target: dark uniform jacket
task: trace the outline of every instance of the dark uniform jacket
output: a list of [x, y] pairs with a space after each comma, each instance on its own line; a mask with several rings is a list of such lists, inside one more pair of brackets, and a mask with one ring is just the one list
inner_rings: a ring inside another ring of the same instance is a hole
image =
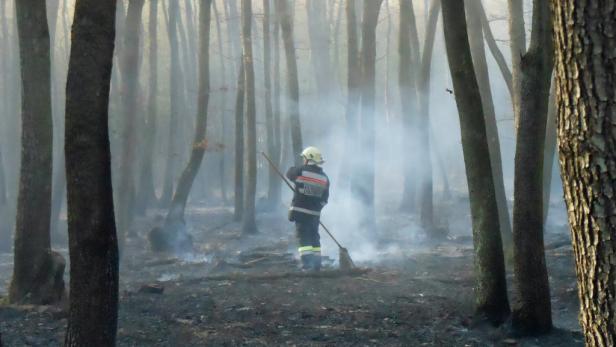
[[322, 208], [328, 203], [330, 181], [326, 174], [323, 172], [322, 168], [316, 165], [304, 165], [297, 167], [291, 167], [286, 174], [287, 178], [295, 184], [295, 191], [289, 215], [289, 220], [301, 222], [305, 220], [318, 219]]

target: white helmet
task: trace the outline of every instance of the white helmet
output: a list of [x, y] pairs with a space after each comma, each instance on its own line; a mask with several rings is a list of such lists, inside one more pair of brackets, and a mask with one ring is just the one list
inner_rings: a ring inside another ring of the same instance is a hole
[[315, 147], [311, 146], [304, 149], [301, 154], [301, 157], [307, 161], [311, 161], [318, 165], [323, 164], [324, 162], [322, 155], [319, 149]]

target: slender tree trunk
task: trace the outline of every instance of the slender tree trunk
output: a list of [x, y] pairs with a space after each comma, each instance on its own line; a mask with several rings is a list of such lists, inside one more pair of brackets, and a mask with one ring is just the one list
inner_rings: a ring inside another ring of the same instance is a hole
[[[7, 221], [9, 217], [7, 202], [6, 178], [5, 171], [4, 161], [2, 157], [2, 151], [0, 148], [0, 217], [2, 221]], [[7, 252], [11, 250], [11, 229], [8, 222], [3, 222], [0, 226], [0, 252]], [[1, 8], [4, 5], [0, 5]]]
[[493, 173], [493, 177], [499, 215], [499, 221], [503, 243], [507, 249], [511, 249], [512, 237], [511, 222], [509, 214], [508, 203], [504, 183], [500, 143], [495, 111], [488, 68], [485, 51], [480, 13], [482, 8], [481, 0], [466, 0], [467, 18], [468, 23], [469, 41], [471, 49], [474, 66], [481, 94], [490, 151], [490, 157]]
[[286, 103], [292, 138], [293, 158], [296, 165], [300, 165], [300, 154], [302, 150], [302, 137], [300, 117], [299, 96], [299, 85], [297, 64], [294, 44], [293, 23], [293, 17], [287, 0], [275, 0], [278, 19], [280, 23], [282, 33], [285, 52], [287, 72], [287, 84], [289, 91], [289, 96], [290, 100]]
[[221, 100], [220, 121], [221, 132], [220, 142], [223, 147], [219, 154], [219, 165], [220, 187], [222, 203], [225, 206], [227, 202], [227, 195], [226, 154], [225, 147], [226, 149], [225, 139], [229, 138], [228, 129], [227, 104], [227, 93], [228, 89], [225, 84], [227, 83], [227, 70], [225, 52], [223, 45], [223, 38], [221, 26], [222, 19], [216, 5], [216, 1], [212, 1], [212, 8], [216, 21], [216, 27], [219, 64], [220, 64], [222, 86], [219, 88], [222, 92]]
[[[271, 50], [270, 27], [270, 0], [263, 0], [263, 9], [264, 13], [263, 26], [264, 64], [264, 79], [265, 97], [264, 101], [267, 135], [267, 145], [269, 156], [273, 155], [276, 150], [276, 141], [275, 137], [279, 132], [275, 126], [272, 104], [271, 79]], [[280, 202], [280, 179], [274, 169], [270, 167], [268, 179], [268, 202], [270, 206], [277, 206]]]
[[[273, 152], [269, 154], [279, 168], [282, 160], [281, 156], [282, 136], [281, 109], [281, 83], [280, 50], [280, 27], [278, 18], [275, 14], [275, 11], [272, 11], [274, 15], [274, 22], [272, 34], [273, 40], [273, 92], [273, 123], [274, 132], [273, 136], [274, 142]], [[280, 202], [281, 196], [281, 187], [279, 181], [279, 185], [274, 193], [275, 201]]]
[[240, 69], [238, 74], [237, 91], [235, 106], [235, 163], [234, 216], [234, 221], [240, 221], [243, 215], [244, 179], [243, 175], [244, 173], [244, 119], [245, 79], [245, 67], [242, 61], [240, 65]]
[[442, 0], [444, 29], [447, 52], [460, 119], [462, 142], [470, 199], [475, 253], [476, 299], [476, 310], [478, 315], [483, 316], [495, 324], [503, 323], [510, 311], [508, 302], [503, 251], [500, 232], [498, 212], [489, 153], [489, 149], [479, 87], [475, 75], [468, 39], [464, 3], [458, 0]]
[[375, 113], [375, 92], [376, 38], [376, 28], [382, 0], [364, 1], [364, 10], [362, 23], [361, 78], [361, 112], [360, 145], [361, 153], [363, 153], [361, 162], [357, 163], [357, 169], [358, 181], [354, 188], [356, 195], [363, 205], [364, 209], [362, 216], [362, 225], [370, 231], [376, 231], [375, 210], [374, 202], [375, 192], [375, 128], [376, 124]]
[[72, 31], [72, 45], [68, 72], [65, 141], [68, 201], [69, 245], [71, 265], [70, 272], [70, 307], [65, 346], [114, 346], [116, 339], [118, 303], [118, 249], [114, 216], [108, 123], [108, 106], [115, 33], [115, 11], [116, 1], [77, 0]]
[[184, 86], [183, 77], [179, 53], [178, 30], [178, 23], [179, 11], [177, 1], [169, 1], [169, 16], [168, 33], [170, 45], [170, 88], [170, 111], [169, 134], [169, 139], [166, 164], [164, 177], [163, 190], [161, 198], [161, 206], [167, 207], [171, 201], [173, 196], [173, 183], [177, 165], [177, 147], [179, 124], [178, 118], [182, 103]]
[[244, 205], [242, 217], [242, 232], [245, 234], [252, 234], [257, 232], [257, 228], [255, 216], [255, 206], [257, 177], [256, 146], [257, 148], [256, 129], [255, 79], [252, 45], [252, 7], [251, 0], [242, 0], [242, 35], [243, 57], [245, 80], [245, 99], [246, 103], [245, 124], [245, 128], [246, 132], [244, 145], [246, 150], [245, 156], [244, 175], [245, 188], [244, 197]]
[[[0, 218], [4, 222], [0, 224], [0, 251], [10, 251], [12, 246], [12, 224], [9, 220], [11, 219], [9, 210], [7, 185], [8, 171], [5, 171], [4, 159], [2, 157], [2, 152], [7, 150], [3, 143], [0, 143]], [[9, 114], [10, 105], [9, 90], [11, 81], [9, 77], [9, 72], [10, 68], [8, 62], [10, 60], [8, 56], [5, 56], [0, 63], [0, 75], [5, 76], [0, 83], [0, 87], [2, 87], [2, 92], [0, 92], [0, 111], [4, 114]], [[9, 52], [10, 42], [8, 35], [8, 25], [7, 27], [8, 18], [5, 7], [7, 2], [5, 1], [0, 3], [0, 23], [2, 35], [2, 39], [0, 46], [3, 52]]]
[[516, 131], [517, 132], [519, 121], [515, 115], [520, 113], [516, 110], [520, 107], [521, 89], [521, 61], [522, 57], [526, 52], [526, 34], [524, 18], [524, 1], [520, 0], [508, 0], [509, 16], [509, 25], [510, 43], [512, 59], [512, 86], [513, 94], [512, 101], [514, 113], [514, 123]]
[[137, 111], [137, 99], [139, 95], [139, 51], [140, 31], [142, 16], [142, 11], [145, 0], [129, 0], [124, 37], [123, 51], [120, 57], [120, 66], [123, 71], [122, 96], [122, 107], [124, 119], [122, 139], [123, 154], [122, 158], [119, 188], [118, 211], [117, 215], [118, 219], [117, 224], [119, 234], [120, 248], [123, 248], [128, 231], [131, 225], [134, 214], [135, 186], [134, 164], [135, 160]]
[[[419, 105], [418, 136], [419, 145], [421, 149], [419, 153], [418, 162], [423, 164], [419, 171], [420, 175], [420, 196], [421, 200], [420, 215], [422, 225], [429, 231], [436, 232], [437, 230], [433, 225], [434, 218], [433, 203], [433, 186], [431, 153], [430, 132], [430, 112], [429, 108], [430, 100], [430, 82], [432, 57], [433, 53], [438, 16], [441, 6], [440, 0], [433, 0], [431, 1], [425, 33], [425, 41], [421, 59], [421, 63], [419, 79], [419, 96], [420, 100]], [[431, 233], [431, 237], [438, 237], [442, 236], [435, 233]]]
[[[356, 13], [358, 0], [346, 0], [345, 13], [346, 11], [347, 49], [347, 99], [345, 117], [346, 122], [345, 133], [345, 154], [343, 158], [344, 162], [343, 167], [356, 167], [357, 156], [352, 154], [357, 149], [359, 134], [359, 121], [358, 117], [359, 107], [359, 103], [361, 95], [359, 88], [361, 81], [361, 71], [359, 49], [358, 26]], [[347, 182], [350, 180], [341, 178], [339, 182]], [[351, 181], [356, 180], [353, 176]], [[342, 172], [341, 175], [346, 175]], [[352, 189], [354, 182], [351, 186]]]
[[533, 0], [533, 18], [531, 40], [528, 52], [522, 57], [520, 73], [521, 92], [517, 118], [519, 120], [515, 155], [513, 229], [514, 253], [514, 285], [516, 297], [513, 307], [512, 322], [513, 328], [524, 334], [548, 333], [552, 328], [551, 306], [549, 284], [544, 251], [543, 232], [543, 181], [544, 151], [549, 94], [553, 65], [552, 21], [549, 4], [543, 0]]
[[498, 46], [497, 42], [493, 35], [493, 33], [484, 8], [480, 0], [478, 3], [477, 9], [483, 32], [483, 35], [490, 51], [499, 68], [509, 92], [513, 100], [512, 74], [507, 62]]
[[157, 110], [158, 82], [158, 47], [157, 43], [158, 39], [158, 0], [150, 0], [148, 32], [149, 36], [148, 79], [147, 114], [145, 132], [143, 133], [144, 139], [144, 152], [142, 156], [139, 178], [138, 195], [137, 203], [141, 206], [137, 208], [143, 213], [149, 207], [151, 207], [157, 199], [156, 195], [153, 175], [155, 160], [154, 152], [155, 146], [154, 140], [157, 133], [157, 120], [158, 114]]
[[556, 54], [556, 73], [558, 116], [558, 145], [565, 200], [567, 204], [572, 237], [581, 306], [580, 321], [588, 347], [616, 345], [616, 267], [616, 207], [613, 193], [616, 189], [616, 138], [614, 134], [614, 105], [616, 84], [611, 75], [614, 67], [613, 50], [613, 38], [616, 33], [614, 25], [614, 8], [608, 3], [569, 0], [565, 1], [552, 1], [554, 19]]
[[553, 171], [557, 146], [556, 115], [556, 92], [555, 88], [556, 84], [553, 79], [548, 104], [548, 108], [545, 141], [543, 173], [543, 217], [544, 229], [546, 223], [550, 207], [550, 202], [551, 190]]
[[9, 291], [9, 302], [14, 303], [49, 304], [59, 301], [64, 293], [64, 284], [63, 277], [65, 262], [61, 255], [51, 251], [50, 234], [53, 135], [51, 101], [50, 44], [45, 4], [39, 1], [28, 0], [15, 2], [19, 45], [22, 86], [22, 139], [21, 162], [14, 245], [14, 269]]

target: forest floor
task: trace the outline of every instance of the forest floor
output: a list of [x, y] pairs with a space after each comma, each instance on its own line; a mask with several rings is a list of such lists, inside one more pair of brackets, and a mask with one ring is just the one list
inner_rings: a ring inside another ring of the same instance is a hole
[[[583, 340], [577, 320], [578, 304], [572, 252], [567, 233], [562, 230], [546, 233], [546, 248], [552, 294], [552, 305], [555, 329], [550, 335], [533, 338], [520, 338], [511, 335], [506, 325], [496, 328], [473, 321], [473, 255], [470, 231], [463, 235], [453, 235], [439, 243], [430, 243], [394, 234], [382, 239], [374, 258], [357, 263], [364, 271], [345, 274], [336, 270], [336, 261], [326, 259], [327, 268], [318, 276], [297, 271], [296, 244], [291, 224], [269, 213], [259, 215], [260, 234], [242, 236], [239, 223], [233, 223], [229, 208], [190, 208], [188, 218], [196, 245], [196, 254], [178, 257], [156, 255], [148, 250], [146, 234], [162, 217], [143, 218], [137, 221], [134, 236], [129, 239], [122, 261], [118, 346], [356, 346], [583, 346]], [[67, 321], [66, 308], [0, 305], [0, 332], [5, 346], [58, 346], [62, 343]], [[0, 254], [0, 297], [5, 296], [12, 265], [10, 254]], [[511, 287], [512, 277], [509, 273], [508, 280]]]

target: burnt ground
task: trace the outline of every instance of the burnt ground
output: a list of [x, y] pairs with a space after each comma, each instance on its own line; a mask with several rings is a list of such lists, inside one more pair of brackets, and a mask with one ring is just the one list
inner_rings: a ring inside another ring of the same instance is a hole
[[[152, 254], [147, 248], [146, 233], [160, 218], [155, 215], [140, 219], [124, 253], [121, 269], [121, 295], [118, 338], [118, 346], [261, 346], [284, 345], [309, 346], [377, 346], [583, 346], [577, 319], [578, 304], [572, 252], [566, 231], [554, 230], [546, 234], [547, 256], [551, 282], [553, 315], [556, 328], [551, 335], [533, 338], [519, 338], [511, 335], [506, 325], [498, 329], [473, 321], [473, 294], [472, 241], [469, 230], [437, 243], [427, 243], [420, 239], [393, 233], [381, 238], [373, 256], [357, 263], [368, 270], [349, 274], [336, 271], [335, 259], [328, 261], [328, 268], [317, 276], [298, 272], [294, 251], [296, 245], [290, 224], [279, 217], [262, 213], [259, 219], [260, 234], [242, 236], [228, 209], [203, 207], [189, 210], [189, 219], [197, 248], [195, 254], [179, 257]], [[5, 346], [61, 346], [66, 325], [66, 311], [62, 307], [0, 306], [0, 330]], [[9, 254], [0, 254], [0, 296], [4, 296], [12, 268]], [[400, 217], [396, 221], [400, 226], [411, 220]], [[349, 247], [353, 257], [366, 258]], [[337, 254], [329, 246], [329, 253]]]

